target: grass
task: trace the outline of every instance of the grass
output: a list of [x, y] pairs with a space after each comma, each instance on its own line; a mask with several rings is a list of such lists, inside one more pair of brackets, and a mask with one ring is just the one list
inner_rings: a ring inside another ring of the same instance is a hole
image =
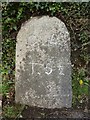
[[[88, 56], [89, 30], [88, 21], [90, 4], [88, 3], [31, 3], [27, 3], [21, 2], [23, 3], [9, 3], [7, 6], [7, 3], [2, 3], [2, 33], [3, 37], [2, 44], [2, 67], [1, 65], [2, 80], [3, 86], [2, 84], [3, 102], [3, 117], [15, 118], [19, 116], [24, 106], [15, 104], [15, 99], [14, 101], [15, 93], [14, 86], [16, 85], [14, 84], [15, 78], [15, 57], [16, 37], [22, 23], [27, 20], [31, 18], [33, 16], [40, 16], [44, 15], [55, 16], [62, 20], [66, 25], [70, 33], [71, 41], [72, 54], [71, 59], [73, 67], [72, 76], [73, 97], [73, 107], [84, 106], [82, 105], [86, 103], [86, 100], [88, 96], [88, 85], [89, 87], [88, 80], [88, 74], [89, 74], [87, 69], [88, 63], [90, 59], [89, 54]], [[80, 84], [80, 80], [82, 80], [82, 84]], [[0, 88], [1, 90], [1, 85]]]

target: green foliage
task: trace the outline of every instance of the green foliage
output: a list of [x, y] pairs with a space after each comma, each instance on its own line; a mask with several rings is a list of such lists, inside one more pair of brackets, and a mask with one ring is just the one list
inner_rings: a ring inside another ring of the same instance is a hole
[[4, 107], [5, 116], [10, 117], [11, 117], [11, 116], [15, 118], [16, 114], [15, 112], [15, 108], [12, 106], [13, 107], [7, 106], [9, 107]]
[[83, 30], [80, 34], [80, 39], [79, 40], [83, 43], [84, 43], [88, 42], [89, 38], [88, 40], [88, 36], [86, 32], [84, 31]]
[[[87, 51], [85, 48], [83, 49], [82, 45], [88, 42], [88, 28], [89, 30], [87, 23], [89, 21], [85, 21], [85, 19], [88, 19], [89, 15], [90, 4], [88, 3], [69, 3], [71, 2], [65, 3], [56, 3], [42, 2], [38, 3], [34, 2], [20, 2], [22, 3], [17, 2], [13, 2], [8, 4], [6, 3], [2, 3], [2, 33], [3, 37], [2, 44], [2, 53], [3, 51], [2, 58], [2, 63], [1, 70], [3, 82], [3, 85], [0, 84], [0, 90], [2, 86], [2, 88], [3, 96], [6, 97], [6, 99], [3, 101], [7, 101], [7, 94], [9, 93], [12, 87], [13, 85], [14, 87], [15, 71], [15, 58], [16, 40], [16, 36], [20, 28], [22, 23], [29, 19], [33, 16], [42, 16], [44, 15], [55, 16], [64, 21], [70, 31], [70, 33], [72, 44], [72, 50], [77, 49], [78, 52], [78, 49], [80, 44], [82, 48], [81, 50], [80, 48], [80, 52], [81, 53], [77, 52], [79, 54], [80, 58], [82, 58], [87, 62], [89, 61], [89, 57], [88, 56]], [[77, 66], [75, 66], [72, 76], [73, 98], [73, 106], [77, 105], [77, 100], [79, 104], [81, 100], [87, 96], [88, 92], [88, 85], [89, 87], [88, 80], [86, 79], [86, 75], [85, 68], [82, 69], [78, 67], [78, 71], [77, 68]], [[4, 116], [7, 117], [14, 118], [20, 113], [21, 109], [22, 108], [18, 105], [15, 105], [11, 106], [4, 103], [3, 112]], [[82, 80], [84, 84], [81, 86], [79, 83], [80, 80]], [[72, 58], [74, 54], [76, 55], [74, 52], [72, 56]], [[74, 58], [73, 58], [75, 61], [75, 55]]]
[[49, 14], [51, 16], [56, 15], [58, 13], [63, 13], [61, 14], [68, 18], [72, 18], [72, 16], [75, 18], [81, 18], [82, 16], [84, 17], [88, 17], [89, 15], [89, 4], [87, 3], [66, 3], [68, 4], [62, 3], [43, 3], [45, 2], [37, 3], [33, 2], [27, 3], [22, 2], [24, 3], [10, 3], [7, 5], [3, 3], [2, 2], [3, 6], [2, 4], [3, 7], [2, 14], [3, 19], [2, 20], [4, 25], [3, 26], [3, 36], [5, 36], [10, 35], [11, 31], [14, 32], [12, 31], [17, 31], [18, 29], [18, 25], [21, 19], [25, 19], [29, 18], [34, 14], [36, 13], [40, 15], [47, 15]]
[[15, 105], [11, 106], [6, 105], [3, 109], [4, 111], [4, 115], [3, 116], [8, 118], [12, 118], [17, 119], [15, 118], [20, 117], [20, 114], [17, 113], [22, 113], [19, 111], [22, 111], [24, 107], [24, 106], [19, 105], [17, 104], [18, 105], [13, 106]]
[[2, 94], [2, 84], [0, 82], [0, 94]]
[[[74, 107], [77, 103], [81, 103], [80, 102], [84, 97], [85, 99], [87, 95], [88, 97], [88, 89], [89, 85], [88, 81], [86, 77], [86, 74], [85, 69], [77, 69], [79, 70], [74, 70], [72, 76], [72, 81], [73, 95], [73, 105]], [[83, 82], [82, 86], [81, 84], [80, 86], [80, 80], [84, 81]]]

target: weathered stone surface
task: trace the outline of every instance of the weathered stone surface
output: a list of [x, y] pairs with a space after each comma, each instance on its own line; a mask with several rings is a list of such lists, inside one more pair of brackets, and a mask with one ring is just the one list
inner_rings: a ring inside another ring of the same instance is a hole
[[65, 25], [62, 21], [55, 17], [44, 16], [42, 17], [35, 17], [26, 22], [21, 28], [17, 36], [16, 53], [16, 93], [15, 98], [17, 103], [18, 102], [32, 106], [42, 107], [47, 108], [58, 108], [67, 107], [67, 108], [71, 107], [72, 99], [72, 91], [71, 76], [71, 72], [70, 51], [70, 39], [68, 31]]

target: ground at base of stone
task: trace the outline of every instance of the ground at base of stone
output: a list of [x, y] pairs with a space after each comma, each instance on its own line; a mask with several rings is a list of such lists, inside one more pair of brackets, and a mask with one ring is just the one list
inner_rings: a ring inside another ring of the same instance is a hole
[[53, 110], [49, 109], [44, 109], [31, 107], [27, 107], [27, 108], [23, 110], [22, 114], [22, 118], [26, 118], [24, 119], [26, 120], [27, 117], [27, 119], [30, 118], [31, 119], [32, 118], [36, 120], [38, 118], [43, 119], [43, 118], [47, 119], [51, 118], [49, 119], [54, 118], [54, 119], [57, 118], [55, 119], [59, 118], [57, 119], [62, 118], [66, 118], [67, 119], [68, 118], [73, 119], [71, 118], [77, 119], [81, 119], [82, 118], [86, 120], [89, 120], [90, 118], [90, 110], [88, 111], [79, 110], [75, 109], [77, 110], [71, 109], [51, 109]]

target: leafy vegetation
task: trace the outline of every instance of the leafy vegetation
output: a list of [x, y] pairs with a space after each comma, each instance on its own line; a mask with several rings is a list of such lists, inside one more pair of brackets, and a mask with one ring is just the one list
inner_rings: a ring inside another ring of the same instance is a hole
[[78, 103], [78, 108], [79, 106], [80, 105], [84, 105], [82, 103], [86, 104], [84, 103], [87, 102], [88, 94], [88, 87], [90, 87], [88, 83], [88, 79], [86, 77], [85, 73], [85, 69], [80, 69], [77, 71], [73, 71], [72, 78], [73, 82], [72, 80], [73, 95], [73, 106], [76, 106]]
[[21, 105], [18, 105], [18, 110], [14, 100], [15, 94], [15, 89], [14, 91], [15, 82], [14, 84], [15, 76], [15, 57], [16, 37], [19, 30], [21, 26], [21, 24], [32, 17], [37, 16], [47, 15], [51, 16], [55, 16], [62, 20], [66, 25], [70, 33], [72, 54], [71, 59], [73, 68], [72, 75], [73, 98], [73, 107], [84, 106], [82, 105], [86, 103], [86, 100], [88, 96], [88, 88], [89, 86], [88, 81], [88, 77], [89, 73], [87, 70], [88, 63], [90, 59], [88, 53], [89, 39], [89, 35], [90, 29], [88, 25], [88, 21], [90, 5], [89, 3], [43, 3], [45, 2], [39, 3], [35, 3], [33, 2], [27, 3], [21, 2], [23, 3], [2, 3], [2, 34], [3, 38], [2, 43], [2, 63], [1, 70], [3, 81], [2, 89], [3, 97], [3, 116], [12, 118], [19, 115], [22, 107]]

